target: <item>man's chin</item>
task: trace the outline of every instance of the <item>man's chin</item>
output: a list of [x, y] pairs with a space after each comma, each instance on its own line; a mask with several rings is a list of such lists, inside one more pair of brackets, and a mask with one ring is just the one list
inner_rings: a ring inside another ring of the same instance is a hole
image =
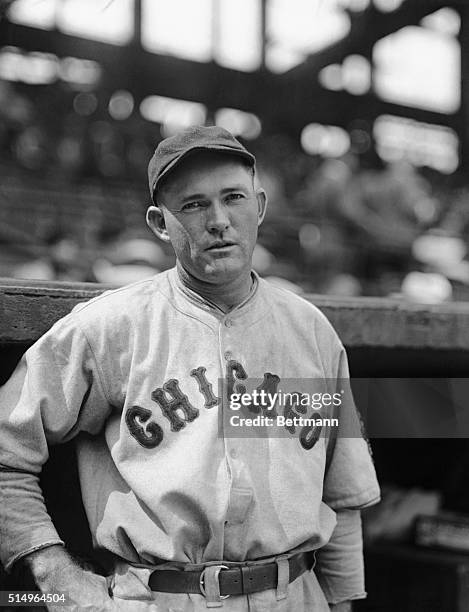
[[250, 272], [250, 266], [248, 271], [246, 264], [231, 258], [218, 258], [211, 261], [204, 267], [204, 276], [207, 282], [210, 282], [218, 284], [228, 283]]

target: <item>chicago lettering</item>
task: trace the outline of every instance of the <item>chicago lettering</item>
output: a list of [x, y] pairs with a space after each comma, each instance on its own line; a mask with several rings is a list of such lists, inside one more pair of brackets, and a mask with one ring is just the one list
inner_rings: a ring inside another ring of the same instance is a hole
[[[192, 405], [188, 397], [181, 389], [177, 379], [170, 379], [151, 393], [151, 398], [159, 407], [163, 416], [169, 421], [171, 432], [178, 432], [196, 419], [200, 414], [198, 408]], [[162, 427], [153, 420], [152, 410], [134, 405], [126, 410], [125, 421], [130, 434], [135, 438], [140, 445], [147, 449], [154, 449], [162, 442], [164, 435]], [[244, 394], [247, 388], [238, 381], [247, 380], [247, 374], [242, 364], [234, 360], [230, 360], [227, 365], [225, 379], [227, 397], [234, 393]], [[211, 409], [220, 404], [220, 398], [215, 396], [212, 384], [206, 379], [206, 367], [200, 366], [191, 370], [190, 374], [196, 381], [206, 409]], [[307, 426], [302, 428], [299, 434], [299, 440], [302, 447], [306, 450], [313, 448], [320, 436], [322, 427]], [[277, 375], [268, 372], [264, 374], [262, 383], [257, 387], [257, 391], [274, 394], [277, 390], [280, 379]], [[286, 418], [295, 416], [294, 408], [299, 413], [306, 413], [305, 408], [299, 404], [293, 403], [285, 407], [284, 414]], [[267, 414], [263, 406], [253, 405], [248, 407], [249, 411], [256, 414]], [[270, 409], [267, 416], [275, 418], [277, 414], [275, 409]], [[290, 433], [295, 434], [295, 426], [285, 427]]]

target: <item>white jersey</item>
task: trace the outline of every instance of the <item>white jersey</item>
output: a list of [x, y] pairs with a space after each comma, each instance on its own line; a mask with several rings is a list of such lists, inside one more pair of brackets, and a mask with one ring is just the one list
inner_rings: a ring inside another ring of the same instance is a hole
[[[84, 504], [95, 545], [115, 553], [128, 567], [146, 570], [162, 563], [188, 567], [216, 560], [245, 561], [323, 547], [330, 538], [336, 524], [336, 512], [345, 508], [361, 508], [379, 500], [379, 488], [366, 441], [361, 438], [338, 438], [326, 471], [326, 437], [309, 446], [301, 443], [300, 436], [259, 438], [225, 437], [219, 433], [219, 380], [228, 380], [233, 387], [246, 377], [269, 381], [277, 387], [286, 378], [333, 379], [348, 377], [345, 352], [335, 332], [323, 315], [309, 302], [256, 277], [255, 288], [247, 300], [226, 314], [182, 286], [175, 268], [154, 277], [104, 294], [74, 308], [70, 314], [56, 323], [26, 354], [9, 381], [0, 391], [0, 465], [22, 473], [37, 474], [48, 457], [47, 444], [61, 443], [78, 435], [78, 463]], [[5, 566], [45, 543], [61, 542], [39, 505], [31, 504], [28, 533], [10, 518], [1, 552]], [[179, 596], [191, 601], [201, 596]], [[126, 577], [123, 589], [133, 582]]]

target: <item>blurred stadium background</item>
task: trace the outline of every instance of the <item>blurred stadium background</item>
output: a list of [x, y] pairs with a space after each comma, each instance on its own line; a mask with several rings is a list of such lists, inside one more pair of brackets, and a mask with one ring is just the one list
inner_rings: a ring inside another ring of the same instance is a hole
[[231, 130], [258, 156], [260, 178], [270, 196], [270, 207], [255, 256], [255, 266], [260, 273], [297, 291], [342, 295], [388, 295], [426, 303], [469, 299], [469, 84], [469, 5], [459, 0], [0, 0], [0, 276], [54, 280], [97, 281], [122, 284], [172, 266], [172, 253], [154, 241], [143, 220], [147, 204], [146, 167], [155, 145], [163, 138], [190, 124], [219, 124]]

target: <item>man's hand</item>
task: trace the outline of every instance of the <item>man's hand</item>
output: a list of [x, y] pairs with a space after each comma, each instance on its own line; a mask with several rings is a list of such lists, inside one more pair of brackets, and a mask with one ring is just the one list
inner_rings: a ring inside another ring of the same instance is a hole
[[331, 612], [352, 612], [352, 603], [349, 601], [344, 601], [346, 602], [342, 602], [335, 604], [331, 604], [330, 607]]
[[65, 550], [62, 546], [55, 545], [36, 551], [25, 557], [25, 561], [32, 573], [38, 587], [42, 593], [65, 593], [66, 601], [62, 604], [50, 604], [47, 609], [56, 612], [78, 612], [82, 610], [90, 612], [109, 611], [114, 608], [113, 601], [109, 595], [106, 581], [104, 577], [82, 569]]

